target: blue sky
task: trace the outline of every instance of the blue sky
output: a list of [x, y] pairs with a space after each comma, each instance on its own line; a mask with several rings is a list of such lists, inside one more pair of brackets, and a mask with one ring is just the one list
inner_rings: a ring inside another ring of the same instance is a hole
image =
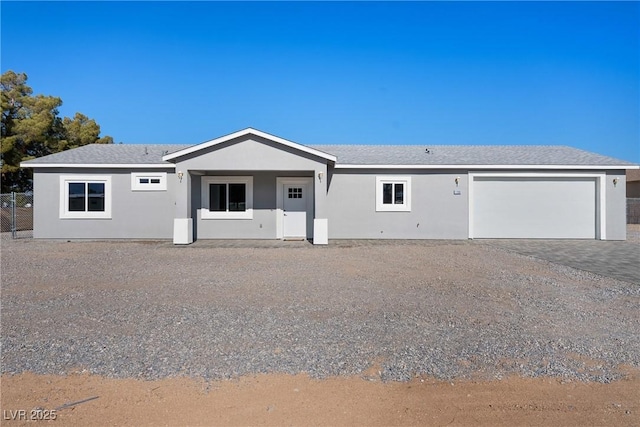
[[198, 143], [251, 126], [303, 144], [559, 144], [572, 146], [640, 163], [640, 2], [94, 2], [1, 2], [1, 69], [27, 73], [34, 92], [62, 97], [61, 115], [72, 116], [77, 110], [95, 119], [117, 143]]

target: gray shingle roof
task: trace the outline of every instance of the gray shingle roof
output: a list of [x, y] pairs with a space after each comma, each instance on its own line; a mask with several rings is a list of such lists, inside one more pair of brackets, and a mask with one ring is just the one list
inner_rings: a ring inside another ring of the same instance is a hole
[[338, 159], [338, 164], [375, 165], [573, 165], [578, 166], [582, 165], [607, 166], [632, 165], [632, 163], [606, 156], [566, 146], [522, 146], [508, 145], [472, 146], [450, 145], [317, 145], [312, 148], [334, 154]]
[[[500, 145], [481, 146], [440, 145], [309, 145], [309, 147], [337, 156], [337, 164], [368, 165], [461, 165], [560, 165], [583, 166], [634, 166], [633, 163], [566, 146], [528, 146]], [[138, 144], [134, 145], [120, 144], [107, 145], [93, 144], [27, 161], [24, 165], [33, 166], [51, 164], [172, 164], [162, 160], [162, 156], [191, 146], [192, 145], [178, 145]]]
[[88, 145], [38, 158], [29, 161], [24, 163], [31, 165], [46, 164], [160, 164], [165, 163], [168, 165], [172, 164], [161, 159], [164, 154], [173, 152], [190, 146], [188, 145], [178, 145], [174, 144], [170, 145], [150, 144], [145, 145], [141, 144], [130, 145], [124, 144], [91, 144]]

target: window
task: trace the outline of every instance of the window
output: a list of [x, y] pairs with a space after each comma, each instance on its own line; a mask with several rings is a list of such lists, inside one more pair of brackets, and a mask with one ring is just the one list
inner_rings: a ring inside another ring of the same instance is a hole
[[380, 176], [376, 178], [376, 211], [411, 211], [411, 206], [410, 202], [411, 194], [411, 177], [407, 176]]
[[60, 176], [60, 218], [80, 219], [84, 218], [105, 219], [111, 218], [111, 176], [84, 175], [82, 176], [64, 175]]
[[228, 184], [211, 183], [209, 186], [209, 211], [213, 211], [226, 212], [227, 210], [226, 195], [226, 191]]
[[299, 187], [295, 188], [291, 187], [289, 188], [288, 189], [288, 197], [289, 199], [296, 198], [302, 198], [302, 188]]
[[167, 191], [167, 172], [139, 173], [133, 172], [131, 175], [131, 191]]
[[202, 176], [202, 202], [201, 217], [204, 219], [252, 219], [253, 215], [253, 177], [239, 176], [240, 177]]
[[209, 211], [214, 212], [246, 212], [246, 183], [209, 183]]

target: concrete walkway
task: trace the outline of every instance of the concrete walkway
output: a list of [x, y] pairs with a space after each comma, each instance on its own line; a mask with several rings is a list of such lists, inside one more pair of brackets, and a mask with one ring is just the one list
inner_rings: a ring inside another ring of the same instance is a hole
[[640, 284], [640, 244], [633, 242], [623, 241], [571, 240], [538, 240], [517, 239], [513, 240], [477, 240], [473, 242], [500, 248], [582, 270], [633, 283]]

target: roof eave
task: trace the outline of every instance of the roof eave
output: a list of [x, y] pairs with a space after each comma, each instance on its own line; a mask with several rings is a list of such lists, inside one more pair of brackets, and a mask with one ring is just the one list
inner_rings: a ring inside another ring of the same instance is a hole
[[144, 163], [142, 164], [102, 164], [80, 163], [36, 163], [22, 162], [19, 167], [28, 168], [100, 168], [104, 169], [109, 168], [134, 168], [138, 169], [143, 168], [156, 168], [175, 169], [176, 165], [171, 163], [149, 164]]
[[446, 164], [432, 164], [428, 165], [420, 164], [411, 165], [369, 164], [336, 164], [335, 169], [541, 169], [558, 170], [562, 169], [567, 170], [590, 169], [604, 170], [621, 169], [640, 169], [640, 165], [548, 165], [509, 165], [505, 164], [501, 165], [497, 164], [489, 165], [465, 164], [456, 165]]

